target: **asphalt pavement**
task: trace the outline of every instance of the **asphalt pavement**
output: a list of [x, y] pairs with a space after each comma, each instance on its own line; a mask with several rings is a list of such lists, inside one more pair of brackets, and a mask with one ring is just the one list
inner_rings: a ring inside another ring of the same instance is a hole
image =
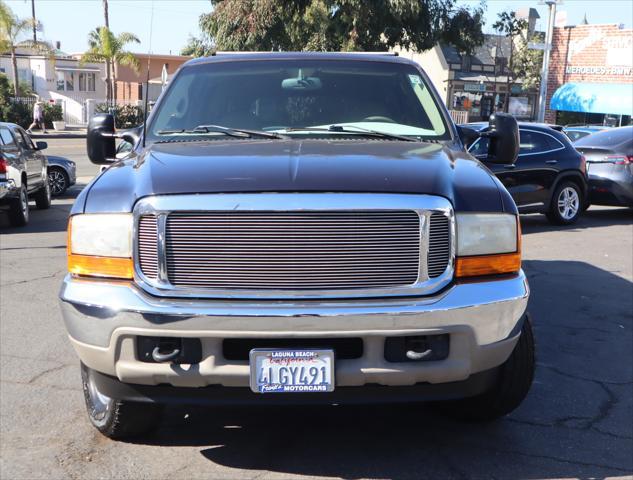
[[114, 442], [100, 435], [89, 423], [85, 413], [77, 359], [67, 339], [57, 302], [57, 292], [65, 271], [66, 219], [74, 198], [97, 168], [86, 161], [84, 139], [50, 140], [50, 153], [64, 155], [77, 161], [82, 182], [54, 202], [50, 210], [38, 211], [32, 203], [31, 224], [21, 229], [8, 228], [5, 217], [0, 217], [0, 479], [184, 478], [247, 479], [314, 478], [376, 479], [467, 478], [590, 478], [627, 477], [633, 475], [633, 215], [626, 209], [591, 207], [573, 228], [552, 227], [541, 215], [522, 216], [524, 264], [532, 290], [529, 307], [534, 321], [537, 346], [537, 374], [531, 393], [522, 406], [506, 418], [491, 424], [467, 424], [445, 419], [430, 408], [418, 405], [402, 406], [278, 408], [169, 408], [155, 434], [129, 442]]

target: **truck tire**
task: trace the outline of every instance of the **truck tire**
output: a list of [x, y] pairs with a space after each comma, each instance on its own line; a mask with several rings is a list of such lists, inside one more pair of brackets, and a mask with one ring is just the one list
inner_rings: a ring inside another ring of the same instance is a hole
[[490, 390], [477, 396], [438, 404], [443, 413], [460, 420], [480, 422], [492, 421], [504, 416], [518, 407], [527, 395], [533, 380], [535, 368], [535, 344], [530, 317], [526, 314], [519, 339], [512, 353], [506, 362], [500, 366], [496, 383]]
[[29, 206], [27, 189], [25, 184], [23, 183], [21, 187], [17, 198], [13, 199], [10, 204], [8, 213], [9, 221], [12, 226], [23, 226], [27, 224], [29, 219]]
[[44, 185], [40, 188], [34, 196], [37, 208], [42, 210], [50, 208], [52, 200], [51, 197], [51, 191], [49, 182], [47, 174], [45, 180]]
[[585, 203], [581, 189], [575, 182], [567, 181], [563, 181], [556, 187], [550, 203], [550, 208], [546, 215], [550, 223], [558, 225], [569, 225], [575, 223], [584, 210], [583, 207]]
[[82, 383], [88, 416], [92, 425], [104, 435], [112, 439], [121, 439], [138, 436], [149, 432], [157, 426], [160, 420], [162, 409], [160, 405], [149, 403], [141, 403], [117, 400], [106, 396], [97, 390], [91, 370], [82, 363], [81, 368]]

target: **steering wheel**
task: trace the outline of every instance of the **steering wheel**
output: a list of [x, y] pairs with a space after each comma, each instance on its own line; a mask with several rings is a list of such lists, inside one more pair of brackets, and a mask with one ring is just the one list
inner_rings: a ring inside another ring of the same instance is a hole
[[381, 122], [392, 123], [396, 123], [394, 120], [388, 117], [384, 116], [370, 116], [365, 118], [361, 121], [372, 122]]

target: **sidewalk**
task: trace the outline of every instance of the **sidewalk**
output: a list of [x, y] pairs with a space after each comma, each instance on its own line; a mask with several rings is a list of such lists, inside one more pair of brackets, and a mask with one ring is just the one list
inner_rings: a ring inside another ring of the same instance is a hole
[[63, 139], [67, 138], [69, 139], [86, 138], [86, 128], [79, 128], [75, 129], [69, 129], [61, 131], [52, 130], [48, 130], [46, 134], [38, 130], [30, 135], [32, 139]]

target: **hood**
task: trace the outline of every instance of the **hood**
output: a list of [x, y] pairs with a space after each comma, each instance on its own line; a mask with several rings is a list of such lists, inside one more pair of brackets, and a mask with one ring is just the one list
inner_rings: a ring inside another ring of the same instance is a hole
[[358, 192], [428, 194], [441, 196], [450, 200], [457, 211], [503, 211], [504, 203], [497, 181], [481, 163], [463, 152], [453, 150], [442, 144], [376, 140], [371, 139], [335, 140], [318, 139], [300, 140], [232, 140], [152, 144], [138, 156], [113, 165], [97, 178], [83, 194], [85, 211], [96, 212], [131, 211], [135, 202], [144, 196], [196, 193], [310, 192]]

